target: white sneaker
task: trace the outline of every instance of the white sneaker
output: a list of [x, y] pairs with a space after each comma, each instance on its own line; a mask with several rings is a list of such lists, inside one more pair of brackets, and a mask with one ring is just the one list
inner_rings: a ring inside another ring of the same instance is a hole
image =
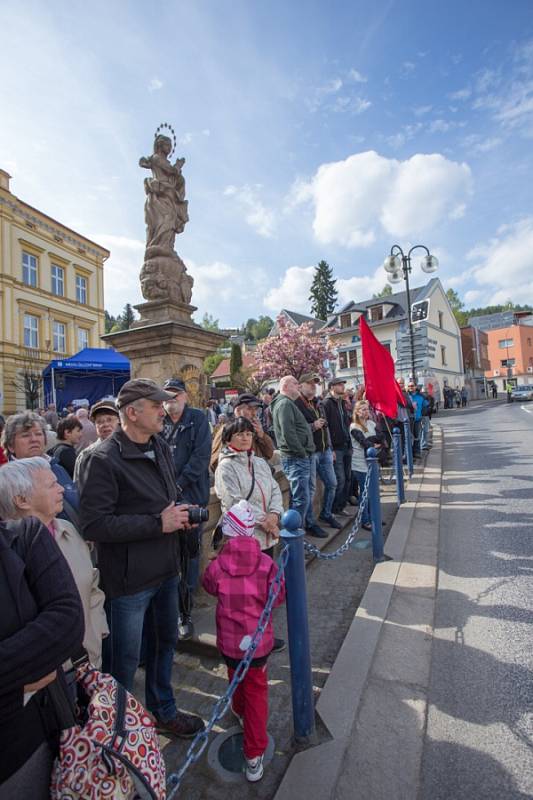
[[251, 782], [256, 782], [260, 780], [263, 776], [264, 772], [263, 762], [264, 754], [252, 759], [245, 759], [246, 763], [246, 779]]

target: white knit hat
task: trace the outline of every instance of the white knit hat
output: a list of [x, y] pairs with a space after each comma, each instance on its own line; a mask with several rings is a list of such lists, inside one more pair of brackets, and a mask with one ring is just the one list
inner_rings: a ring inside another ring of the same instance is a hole
[[253, 536], [255, 527], [255, 515], [253, 510], [249, 503], [243, 499], [229, 509], [224, 515], [222, 521], [222, 531], [224, 535], [228, 537], [245, 536]]

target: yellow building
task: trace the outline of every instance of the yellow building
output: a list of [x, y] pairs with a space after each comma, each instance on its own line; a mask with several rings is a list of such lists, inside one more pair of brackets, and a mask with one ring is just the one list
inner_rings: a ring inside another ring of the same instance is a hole
[[84, 347], [100, 347], [100, 337], [104, 332], [104, 301], [103, 264], [109, 256], [109, 251], [27, 204], [10, 192], [10, 174], [0, 169], [0, 412], [4, 414], [34, 406], [37, 392], [39, 405], [44, 402], [40, 388], [40, 376], [43, 369], [52, 359], [71, 356]]

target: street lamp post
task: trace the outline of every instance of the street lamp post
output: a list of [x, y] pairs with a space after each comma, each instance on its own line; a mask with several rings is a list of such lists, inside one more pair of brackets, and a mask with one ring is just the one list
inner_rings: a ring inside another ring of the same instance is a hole
[[421, 269], [426, 273], [434, 273], [438, 268], [438, 259], [430, 253], [429, 249], [424, 245], [413, 245], [406, 255], [400, 245], [393, 245], [389, 254], [386, 258], [383, 265], [386, 272], [388, 281], [392, 284], [399, 283], [403, 278], [406, 284], [407, 312], [409, 331], [412, 376], [412, 380], [416, 383], [416, 374], [414, 340], [413, 326], [411, 316], [411, 301], [409, 281], [409, 275], [412, 269], [411, 264], [411, 254], [418, 249], [422, 249], [426, 254], [421, 263]]

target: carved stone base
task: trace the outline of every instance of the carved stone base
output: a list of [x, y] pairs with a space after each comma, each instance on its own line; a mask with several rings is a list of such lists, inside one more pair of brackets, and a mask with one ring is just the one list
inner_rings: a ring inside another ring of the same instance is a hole
[[170, 319], [150, 323], [139, 321], [131, 329], [103, 335], [102, 339], [127, 357], [131, 363], [131, 378], [150, 378], [161, 384], [167, 379], [173, 377], [180, 377], [185, 381], [189, 395], [190, 405], [201, 407], [205, 399], [206, 379], [203, 370], [203, 362], [206, 356], [216, 351], [224, 339], [222, 335], [204, 329], [191, 322], [190, 315], [194, 308], [185, 304], [158, 303], [153, 301], [136, 307], [142, 312], [157, 314], [163, 307], [188, 314], [188, 320]]
[[141, 327], [150, 324], [167, 321], [180, 321], [194, 326], [196, 324], [192, 320], [192, 314], [197, 310], [194, 306], [181, 302], [173, 302], [167, 299], [160, 300], [151, 300], [147, 302], [139, 304], [133, 307], [140, 313], [140, 320], [135, 321], [132, 326], [134, 328]]
[[157, 249], [152, 247], [146, 250], [145, 259], [140, 274], [141, 289], [144, 298], [149, 301], [167, 300], [173, 303], [190, 303], [192, 295], [193, 278], [187, 273], [185, 264], [176, 253], [169, 255], [159, 255], [150, 257], [152, 252]]

